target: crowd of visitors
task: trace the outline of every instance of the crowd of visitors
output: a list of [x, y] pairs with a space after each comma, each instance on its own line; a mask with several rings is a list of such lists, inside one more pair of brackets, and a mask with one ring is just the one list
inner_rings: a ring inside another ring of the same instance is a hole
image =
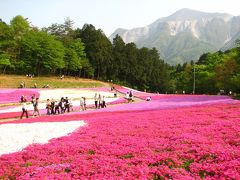
[[[73, 106], [72, 99], [71, 99], [67, 97], [62, 97], [59, 101], [52, 99], [47, 99], [46, 105], [47, 115], [62, 114], [66, 112], [70, 112], [73, 111]], [[103, 96], [99, 93], [95, 93], [94, 98], [95, 109], [106, 108], [106, 101], [105, 96]], [[31, 103], [33, 106], [33, 112], [32, 116], [40, 116], [39, 108], [39, 98], [35, 96], [35, 94], [34, 93], [31, 97]], [[22, 119], [23, 116], [26, 115], [26, 118], [28, 118], [27, 101], [26, 97], [22, 95], [20, 101], [22, 105], [22, 113], [20, 118]], [[86, 97], [81, 97], [80, 100], [80, 106], [79, 110], [82, 111], [86, 111], [87, 109]]]
[[[38, 115], [39, 117], [40, 115], [38, 107], [39, 102], [39, 98], [36, 97], [34, 93], [31, 98], [31, 102], [33, 106], [33, 112], [32, 116], [34, 116], [34, 117]], [[28, 117], [27, 102], [26, 96], [22, 95], [20, 101], [22, 105], [22, 113], [20, 117], [20, 119], [22, 119], [25, 113], [27, 119]]]
[[66, 98], [62, 97], [59, 101], [52, 99], [47, 99], [46, 107], [47, 111], [47, 115], [56, 114], [64, 114], [62, 113], [73, 111], [73, 107], [72, 100], [67, 97]]
[[95, 109], [106, 108], [106, 103], [105, 96], [103, 96], [99, 93], [100, 94], [95, 93], [94, 97]]

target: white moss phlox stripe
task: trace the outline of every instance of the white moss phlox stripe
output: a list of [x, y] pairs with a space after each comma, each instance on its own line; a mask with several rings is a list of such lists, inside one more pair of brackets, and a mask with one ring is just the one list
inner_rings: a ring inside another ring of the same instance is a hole
[[31, 144], [36, 143], [48, 143], [49, 139], [65, 136], [80, 127], [86, 125], [85, 121], [80, 120], [79, 121], [59, 122], [42, 122], [32, 123], [10, 124], [4, 124], [0, 125], [0, 155], [19, 151]]
[[52, 99], [52, 98], [56, 99], [60, 99], [62, 97], [75, 98], [79, 98], [84, 96], [85, 97], [88, 99], [89, 98], [94, 98], [95, 93], [99, 93], [104, 96], [107, 97], [114, 97], [114, 94], [112, 92], [98, 91], [91, 90], [73, 89], [49, 89], [45, 90], [40, 90], [40, 98], [41, 100]]

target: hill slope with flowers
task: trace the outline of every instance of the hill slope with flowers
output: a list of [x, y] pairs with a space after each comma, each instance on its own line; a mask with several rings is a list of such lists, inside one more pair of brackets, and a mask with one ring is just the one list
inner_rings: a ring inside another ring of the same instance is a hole
[[[114, 106], [102, 109], [92, 110], [82, 112], [76, 111], [72, 113], [52, 116], [44, 116], [14, 121], [5, 121], [0, 123], [0, 127], [7, 124], [26, 124], [80, 121], [86, 125], [77, 127], [73, 132], [58, 138], [50, 139], [47, 144], [33, 143], [22, 150], [12, 153], [7, 153], [0, 155], [0, 179], [27, 179], [31, 178], [38, 179], [121, 179], [199, 179], [203, 178], [214, 179], [240, 179], [240, 133], [240, 102], [225, 96], [189, 95], [167, 95], [146, 93], [132, 90], [136, 97], [144, 99], [148, 96], [152, 96], [152, 101], [138, 101], [133, 103], [119, 104], [119, 106], [117, 101]], [[116, 86], [117, 91], [124, 93], [131, 90], [124, 87]], [[39, 94], [41, 99], [41, 91]]]

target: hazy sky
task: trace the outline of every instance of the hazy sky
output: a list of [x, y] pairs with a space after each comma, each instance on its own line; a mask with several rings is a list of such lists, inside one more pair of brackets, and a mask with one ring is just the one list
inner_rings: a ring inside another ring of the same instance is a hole
[[82, 28], [85, 23], [92, 24], [97, 28], [101, 28], [105, 33], [108, 36], [118, 28], [125, 28], [129, 29], [131, 28], [145, 26], [153, 22], [159, 18], [168, 16], [180, 9], [187, 8], [208, 12], [220, 12], [229, 13], [233, 15], [240, 15], [239, 4], [240, 6], [240, 0], [0, 0], [0, 18], [7, 23], [16, 15], [21, 15], [28, 19], [34, 25], [38, 27], [46, 27], [54, 23], [63, 23], [65, 18], [68, 17], [74, 21], [74, 26]]

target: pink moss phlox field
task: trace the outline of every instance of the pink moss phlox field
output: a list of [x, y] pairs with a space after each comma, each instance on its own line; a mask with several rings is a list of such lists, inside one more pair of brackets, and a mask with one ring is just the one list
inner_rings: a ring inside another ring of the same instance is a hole
[[144, 101], [136, 103], [130, 103], [113, 107], [106, 109], [103, 110], [106, 111], [112, 111], [110, 112], [119, 111], [138, 111], [155, 110], [170, 109], [184, 107], [198, 106], [210, 104], [218, 104], [235, 103], [239, 102], [237, 101], [225, 96], [215, 96], [203, 95], [199, 96], [187, 95], [175, 95], [173, 96], [168, 98], [164, 97], [159, 97], [161, 98], [156, 97], [151, 101]]
[[5, 113], [0, 113], [0, 120], [3, 119], [13, 118], [20, 117], [21, 116], [21, 112], [9, 112]]
[[28, 101], [30, 100], [32, 95], [35, 94], [37, 98], [38, 96], [39, 98], [39, 91], [36, 89], [0, 89], [0, 102], [1, 104], [5, 103], [18, 102], [20, 101], [20, 98], [22, 95], [26, 96], [26, 97]]
[[[150, 93], [139, 91], [132, 89], [132, 92], [134, 96], [145, 100], [147, 96], [148, 97], [151, 96], [151, 97], [153, 96], [160, 95], [156, 93]], [[131, 89], [126, 88], [121, 86], [115, 85], [114, 88], [119, 92], [125, 94], [128, 92], [130, 92]]]
[[85, 89], [94, 91], [99, 92], [111, 92], [111, 89], [106, 87], [99, 87], [95, 88], [85, 88]]
[[[161, 100], [166, 99], [163, 101], [175, 101], [175, 99], [177, 99], [176, 101], [185, 101], [185, 99], [195, 102], [198, 101], [209, 101], [218, 100], [231, 99], [231, 98], [227, 96], [211, 95], [198, 95], [180, 94], [166, 94], [150, 93], [139, 91], [132, 89], [132, 90], [134, 97], [140, 98], [141, 99], [146, 100], [147, 97], [151, 97], [152, 100]], [[131, 90], [128, 88], [117, 85], [114, 85], [115, 89], [120, 92], [125, 94]]]
[[43, 117], [18, 121], [18, 123], [27, 122], [40, 122], [80, 120], [84, 120], [88, 125], [78, 129], [70, 135], [54, 139], [46, 144], [34, 144], [24, 149], [23, 151], [6, 155], [0, 156], [0, 179], [114, 179], [199, 179], [203, 178], [210, 179], [240, 179], [240, 103], [232, 104], [218, 104], [204, 105], [196, 107], [187, 107], [174, 109], [139, 111], [105, 112]]

